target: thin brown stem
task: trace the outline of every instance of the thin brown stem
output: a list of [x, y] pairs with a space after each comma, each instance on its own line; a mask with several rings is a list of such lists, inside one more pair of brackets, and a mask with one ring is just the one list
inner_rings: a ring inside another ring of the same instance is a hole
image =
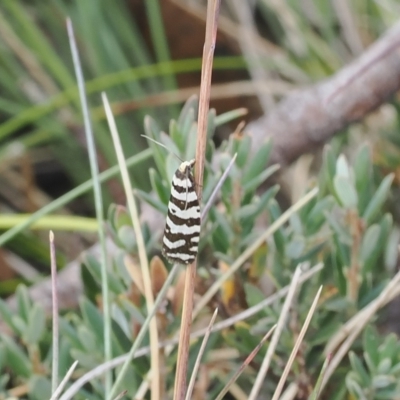
[[[199, 200], [201, 199], [204, 170], [206, 145], [207, 141], [207, 127], [213, 59], [217, 32], [217, 23], [219, 11], [220, 0], [208, 0], [208, 6], [205, 42], [203, 50], [202, 69], [199, 103], [198, 130], [196, 148], [196, 165], [195, 172], [196, 190]], [[195, 284], [197, 260], [187, 267], [184, 292], [181, 328], [180, 332], [176, 375], [175, 377], [174, 400], [182, 400], [185, 398], [186, 388], [187, 370], [189, 351], [190, 328], [192, 319], [194, 286]]]

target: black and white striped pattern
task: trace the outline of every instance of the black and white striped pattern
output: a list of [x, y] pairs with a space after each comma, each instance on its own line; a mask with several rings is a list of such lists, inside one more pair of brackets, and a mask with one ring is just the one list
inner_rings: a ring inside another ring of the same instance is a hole
[[195, 191], [194, 180], [192, 171], [195, 161], [194, 160], [182, 162], [173, 177], [167, 217], [163, 240], [163, 253], [166, 258], [173, 263], [186, 264], [190, 264], [195, 260], [198, 250], [199, 238], [201, 221], [200, 216], [200, 208], [198, 198]]

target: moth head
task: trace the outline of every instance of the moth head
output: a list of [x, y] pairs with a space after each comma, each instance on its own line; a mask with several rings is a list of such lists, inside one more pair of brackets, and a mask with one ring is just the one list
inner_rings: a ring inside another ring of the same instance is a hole
[[185, 161], [181, 163], [179, 167], [179, 171], [183, 173], [184, 175], [188, 170], [190, 171], [193, 167], [195, 163], [195, 159], [193, 159], [189, 161]]

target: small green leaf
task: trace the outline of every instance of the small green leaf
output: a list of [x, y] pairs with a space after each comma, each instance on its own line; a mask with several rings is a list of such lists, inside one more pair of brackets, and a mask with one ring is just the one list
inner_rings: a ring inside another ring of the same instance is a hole
[[137, 251], [137, 243], [135, 234], [134, 230], [132, 226], [122, 226], [118, 231], [117, 233], [118, 239], [121, 244], [128, 252], [132, 252]]
[[167, 204], [168, 204], [169, 199], [170, 195], [170, 189], [166, 187], [166, 186], [155, 169], [151, 168], [150, 167], [149, 173], [151, 185], [155, 193], [157, 193], [159, 199], [162, 203]]
[[369, 354], [370, 353], [364, 352], [363, 355], [365, 362], [369, 371], [370, 371], [371, 375], [374, 375], [376, 371], [376, 367], [373, 362]]
[[397, 354], [397, 338], [395, 334], [389, 334], [386, 338], [383, 344], [380, 345], [379, 348], [380, 359], [382, 360], [386, 358], [392, 359], [390, 358]]
[[195, 158], [196, 148], [196, 141], [197, 127], [197, 123], [193, 123], [190, 128], [187, 138], [186, 145], [186, 147], [184, 155], [184, 161], [187, 161], [192, 159]]
[[338, 243], [338, 247], [335, 251], [329, 258], [331, 262], [332, 268], [331, 267], [333, 274], [335, 283], [341, 296], [345, 296], [347, 289], [347, 281], [344, 275], [344, 265], [341, 261], [342, 256], [338, 253], [344, 252], [338, 248], [343, 247], [343, 244], [339, 242], [337, 238], [334, 240], [335, 244]]
[[387, 243], [385, 250], [385, 254], [384, 259], [385, 267], [390, 271], [394, 271], [398, 261], [398, 245], [400, 241], [400, 231], [398, 228], [394, 228], [390, 234]]
[[82, 314], [84, 320], [87, 327], [90, 327], [91, 331], [95, 334], [99, 343], [103, 343], [104, 338], [103, 334], [104, 326], [103, 317], [100, 313], [98, 309], [89, 301], [84, 298], [80, 302], [80, 307]]
[[337, 160], [336, 165], [336, 174], [334, 175], [346, 178], [350, 180], [351, 180], [351, 171], [346, 158], [343, 154], [340, 154]]
[[346, 208], [356, 208], [358, 202], [358, 198], [357, 193], [352, 183], [349, 178], [341, 175], [336, 175], [333, 182], [334, 184], [335, 192], [342, 206]]
[[242, 169], [246, 164], [248, 157], [250, 153], [251, 145], [251, 139], [249, 135], [243, 134], [244, 135], [240, 138], [233, 139], [237, 142], [237, 148], [235, 149], [235, 153], [237, 153], [236, 163], [238, 167]]
[[[63, 338], [65, 337], [60, 336], [59, 351], [59, 375], [60, 377], [64, 377], [74, 361], [71, 357], [70, 353], [71, 349], [71, 345], [68, 339]], [[50, 352], [49, 355], [50, 357]]]
[[396, 384], [397, 380], [395, 377], [387, 375], [375, 375], [372, 380], [372, 384], [373, 388], [378, 389], [382, 389], [394, 384], [395, 382]]
[[338, 313], [341, 312], [346, 311], [349, 307], [349, 302], [347, 298], [343, 297], [336, 297], [331, 300], [327, 301], [325, 305], [326, 309], [330, 311], [334, 311]]
[[65, 338], [70, 342], [72, 346], [81, 350], [83, 350], [83, 347], [81, 343], [77, 332], [75, 328], [68, 322], [63, 318], [60, 318], [59, 323], [60, 321], [60, 332], [64, 338]]
[[173, 177], [180, 165], [180, 161], [172, 154], [169, 154], [166, 159], [165, 167], [167, 179], [165, 180], [167, 181], [169, 185], [169, 189], [170, 189], [172, 180]]
[[360, 385], [357, 381], [354, 373], [351, 372], [346, 375], [346, 385], [349, 391], [359, 400], [367, 400], [367, 398], [363, 392], [363, 391]]
[[195, 120], [195, 114], [198, 108], [198, 98], [195, 94], [187, 100], [183, 107], [179, 116], [177, 124], [180, 131], [186, 138]]
[[[206, 161], [211, 160], [213, 159], [213, 155], [214, 155], [216, 151], [216, 147], [213, 141], [214, 140], [208, 139], [206, 145], [206, 153], [205, 155]], [[206, 169], [204, 170], [207, 170], [207, 166]]]
[[215, 122], [216, 127], [217, 127], [230, 122], [236, 119], [240, 118], [244, 116], [248, 113], [247, 109], [243, 108], [239, 108], [239, 109], [232, 110], [224, 113], [217, 116]]
[[[209, 199], [217, 184], [221, 177], [221, 173], [217, 173], [213, 174], [210, 174], [207, 179], [206, 178], [205, 184], [203, 187], [203, 192], [202, 197], [204, 204], [207, 204]], [[223, 187], [228, 184], [229, 180], [229, 176], [226, 181], [224, 183]]]
[[[163, 171], [165, 163], [166, 154], [165, 150], [161, 146], [157, 144], [152, 141], [148, 140], [149, 147], [153, 150], [153, 157], [159, 171]], [[149, 116], [145, 116], [144, 125], [145, 135], [153, 139], [160, 142], [160, 133], [161, 131], [157, 124], [155, 120]]]
[[18, 286], [16, 293], [18, 308], [18, 314], [26, 323], [28, 320], [31, 307], [31, 303], [28, 292], [26, 286], [22, 284]]
[[392, 214], [388, 213], [385, 213], [381, 220], [380, 219], [381, 234], [379, 238], [379, 242], [381, 247], [384, 248], [389, 238], [389, 236], [393, 228], [393, 218]]
[[354, 169], [356, 184], [355, 184], [357, 192], [359, 195], [359, 211], [361, 215], [364, 211], [366, 206], [369, 198], [369, 190], [372, 180], [371, 150], [369, 145], [366, 144], [361, 147], [356, 156], [354, 164]]
[[122, 307], [113, 307], [112, 312], [112, 336], [113, 350], [113, 354], [119, 354], [128, 352], [132, 344], [131, 339], [127, 339], [132, 337], [132, 321], [126, 314]]
[[305, 241], [303, 236], [295, 236], [286, 246], [286, 256], [291, 259], [295, 259], [299, 258], [302, 254], [305, 248]]
[[22, 333], [14, 322], [13, 319], [13, 314], [6, 302], [4, 300], [0, 299], [0, 313], [4, 322], [14, 331], [14, 333], [20, 334]]
[[82, 351], [75, 349], [71, 349], [71, 355], [73, 359], [78, 361], [79, 362], [79, 366], [89, 369], [91, 369], [99, 365], [99, 361], [98, 357], [95, 356], [95, 353], [91, 353], [87, 351]]
[[240, 347], [242, 348], [245, 353], [247, 353], [253, 350], [254, 348], [259, 342], [255, 336], [252, 333], [249, 326], [242, 321], [241, 322], [236, 323], [234, 328], [237, 334], [237, 337], [241, 339], [236, 342], [236, 343], [240, 343]]
[[394, 178], [394, 174], [392, 173], [385, 177], [370, 201], [363, 215], [363, 218], [367, 224], [371, 223], [376, 216], [381, 210], [382, 205], [383, 205], [387, 198], [392, 182]]
[[243, 206], [239, 209], [237, 213], [237, 217], [243, 223], [247, 221], [254, 221], [254, 219], [258, 217], [261, 213], [267, 209], [268, 202], [276, 195], [279, 190], [279, 185], [275, 185], [269, 189], [258, 199], [252, 203], [248, 205]]
[[365, 330], [363, 336], [363, 345], [364, 351], [368, 354], [371, 364], [368, 363], [369, 368], [372, 373], [375, 373], [377, 367], [379, 362], [379, 358], [378, 347], [380, 343], [380, 338], [378, 338], [376, 331], [369, 325]]
[[51, 396], [51, 384], [49, 380], [43, 376], [35, 375], [33, 375], [29, 380], [28, 384], [29, 390], [29, 398], [31, 398], [37, 400], [49, 399]]
[[103, 330], [103, 329], [99, 332], [94, 332], [87, 326], [83, 325], [78, 327], [78, 334], [81, 344], [86, 352], [96, 357], [101, 354], [102, 350], [102, 341], [99, 341], [99, 335]]
[[321, 227], [321, 225], [325, 222], [326, 218], [325, 216], [325, 212], [330, 212], [335, 204], [335, 199], [329, 195], [318, 201], [307, 215], [306, 219], [305, 228], [307, 232], [314, 233], [318, 231]]
[[377, 367], [377, 374], [385, 375], [389, 373], [391, 369], [392, 365], [392, 362], [390, 358], [383, 358], [385, 359], [381, 359]]
[[134, 189], [134, 194], [140, 199], [146, 202], [154, 208], [164, 215], [166, 215], [168, 210], [168, 209], [167, 205], [163, 203], [159, 200], [154, 198], [155, 197], [139, 189]]
[[101, 282], [101, 269], [99, 260], [92, 254], [88, 253], [84, 253], [82, 259], [82, 263], [86, 266], [93, 277], [97, 282]]
[[108, 220], [112, 221], [113, 226], [116, 231], [121, 227], [126, 225], [131, 226], [131, 218], [127, 211], [126, 207], [125, 206], [112, 204], [109, 208], [108, 219]]
[[301, 220], [299, 216], [299, 214], [295, 213], [289, 217], [289, 223], [291, 230], [294, 234], [302, 235], [304, 234], [303, 229], [303, 225]]
[[337, 236], [339, 241], [347, 245], [351, 246], [352, 242], [352, 239], [348, 231], [344, 229], [343, 225], [342, 224], [338, 219], [337, 213], [333, 212], [326, 212], [325, 215], [328, 222], [330, 226], [333, 230]]
[[251, 203], [243, 206], [239, 209], [236, 215], [236, 216], [242, 223], [251, 221], [256, 214], [257, 209], [257, 205], [255, 203]]
[[242, 182], [248, 182], [259, 176], [266, 168], [272, 148], [272, 141], [268, 140], [262, 144], [259, 149], [256, 153], [251, 159], [246, 168], [243, 175]]
[[[134, 398], [134, 395], [138, 390], [142, 381], [141, 380], [140, 376], [137, 372], [137, 368], [133, 367], [135, 366], [130, 365], [127, 370], [120, 384], [127, 392], [127, 395], [123, 397], [130, 398]], [[117, 375], [115, 376], [118, 376], [118, 370], [119, 372], [118, 368], [116, 371]]]
[[33, 345], [38, 343], [42, 336], [45, 331], [46, 323], [46, 316], [43, 308], [38, 304], [34, 304], [30, 313], [28, 321], [27, 329], [24, 333], [24, 339], [27, 344]]
[[400, 372], [400, 362], [396, 364], [391, 368], [391, 371], [390, 371], [392, 375], [398, 375]]
[[[179, 128], [182, 135], [183, 142], [182, 146], [186, 146], [187, 140], [187, 139], [190, 135], [190, 132], [195, 124], [196, 124], [195, 118], [196, 114], [196, 110], [192, 107], [187, 113], [184, 120], [183, 119], [182, 124], [178, 123]], [[186, 151], [184, 147], [180, 148], [180, 142], [181, 141], [177, 142], [179, 148], [182, 152]]]
[[[273, 235], [275, 245], [278, 251], [281, 255], [285, 255], [285, 249], [286, 243], [285, 236], [281, 228], [277, 230], [276, 230]], [[271, 199], [270, 203], [268, 204], [268, 208], [271, 218], [271, 223], [275, 222], [281, 215], [280, 207], [275, 199]]]
[[[6, 347], [4, 343], [0, 340], [0, 371], [3, 371], [3, 369], [6, 363]], [[0, 383], [0, 390], [2, 389], [1, 382]]]
[[333, 185], [333, 180], [336, 174], [336, 158], [331, 146], [326, 144], [323, 151], [323, 161], [321, 171], [319, 178], [319, 183], [321, 196], [327, 189], [331, 192], [335, 191], [334, 190]]
[[17, 345], [14, 340], [9, 337], [5, 335], [2, 335], [2, 340], [6, 347], [7, 361], [8, 366], [13, 372], [16, 376], [20, 376], [26, 378], [28, 378], [32, 373], [32, 366], [30, 361], [26, 355]]
[[127, 298], [122, 297], [120, 300], [124, 308], [129, 315], [130, 318], [134, 321], [141, 325], [145, 322], [145, 318], [140, 309], [134, 305], [131, 301], [126, 299]]
[[308, 346], [316, 346], [325, 345], [327, 341], [331, 338], [338, 329], [340, 329], [340, 325], [339, 321], [330, 320], [325, 323], [320, 325], [318, 331], [316, 331], [312, 337], [311, 336], [307, 342]]
[[[83, 269], [88, 272], [89, 272], [90, 276], [97, 284], [100, 289], [102, 279], [100, 261], [92, 255], [86, 253], [83, 257], [83, 261], [86, 268]], [[116, 276], [115, 274], [110, 271], [107, 272], [108, 278], [108, 282], [111, 293], [121, 293], [124, 289], [124, 287], [120, 280], [120, 276]], [[92, 284], [91, 289], [95, 289], [93, 288], [97, 286]], [[127, 229], [129, 227], [124, 227]], [[120, 229], [123, 230], [123, 228]]]
[[376, 252], [376, 248], [379, 243], [379, 238], [381, 233], [381, 229], [379, 225], [376, 224], [369, 226], [365, 233], [362, 241], [360, 253], [360, 260], [364, 263], [366, 263], [373, 253]]
[[175, 120], [171, 120], [169, 126], [169, 133], [172, 140], [175, 144], [179, 150], [179, 154], [181, 154], [184, 152], [185, 148], [186, 137], [181, 132], [179, 128], [178, 124]]
[[167, 156], [172, 154], [175, 158], [179, 156], [180, 153], [178, 148], [175, 143], [169, 135], [162, 131], [160, 133], [160, 141], [164, 146], [164, 148], [158, 144], [153, 142], [152, 143], [162, 149], [162, 150]]
[[360, 359], [356, 356], [354, 352], [351, 351], [349, 354], [350, 361], [353, 371], [357, 373], [359, 383], [364, 387], [368, 386], [369, 382], [370, 382], [370, 377], [368, 373], [364, 367]]
[[14, 325], [21, 334], [22, 336], [25, 331], [27, 327], [27, 322], [21, 318], [19, 314], [14, 314], [12, 317], [12, 321]]
[[252, 284], [249, 283], [245, 283], [244, 286], [246, 296], [246, 300], [249, 306], [250, 307], [254, 306], [258, 304], [265, 299], [265, 295], [263, 294], [261, 290]]
[[225, 215], [221, 213], [215, 209], [210, 211], [210, 214], [212, 214], [215, 221], [215, 228], [212, 234], [212, 242], [215, 249], [223, 253], [227, 252], [230, 246], [230, 242], [232, 239], [232, 231], [228, 222]]
[[280, 168], [279, 165], [275, 164], [275, 165], [270, 166], [257, 176], [252, 179], [248, 181], [242, 179], [242, 187], [244, 195], [242, 196], [248, 195], [248, 194], [253, 192], [265, 181]]

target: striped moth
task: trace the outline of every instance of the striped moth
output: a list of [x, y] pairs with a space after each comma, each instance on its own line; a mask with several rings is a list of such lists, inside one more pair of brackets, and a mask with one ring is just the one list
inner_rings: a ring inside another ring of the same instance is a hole
[[[162, 253], [170, 262], [187, 265], [193, 263], [197, 255], [199, 240], [201, 222], [200, 207], [198, 198], [195, 189], [195, 183], [193, 174], [193, 170], [195, 159], [181, 162], [172, 179], [171, 191], [163, 239]], [[158, 144], [165, 147], [162, 143], [156, 142]], [[149, 140], [154, 140], [146, 136]]]

